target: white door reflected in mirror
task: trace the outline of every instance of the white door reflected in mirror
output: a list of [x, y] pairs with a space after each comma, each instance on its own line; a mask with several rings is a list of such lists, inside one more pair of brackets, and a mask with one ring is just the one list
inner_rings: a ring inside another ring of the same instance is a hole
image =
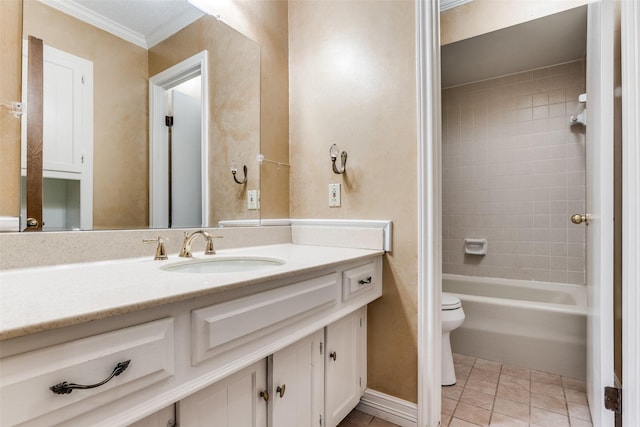
[[[43, 50], [43, 230], [55, 231], [81, 229], [89, 231], [93, 226], [93, 62], [52, 47], [45, 44]], [[22, 132], [21, 229], [26, 226], [26, 164], [27, 160], [26, 139], [26, 118], [29, 106], [23, 118]], [[23, 46], [23, 101], [27, 95], [28, 45], [26, 42]]]

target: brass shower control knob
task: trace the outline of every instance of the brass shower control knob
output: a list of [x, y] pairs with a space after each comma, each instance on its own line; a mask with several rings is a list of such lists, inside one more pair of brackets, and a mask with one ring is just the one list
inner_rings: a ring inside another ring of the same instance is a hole
[[571, 222], [578, 225], [583, 223], [588, 224], [589, 220], [589, 215], [587, 214], [584, 215], [580, 214], [575, 214], [571, 216]]

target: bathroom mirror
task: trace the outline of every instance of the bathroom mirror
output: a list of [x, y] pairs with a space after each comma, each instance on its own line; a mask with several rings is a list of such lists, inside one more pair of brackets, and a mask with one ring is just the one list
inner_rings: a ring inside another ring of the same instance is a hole
[[[81, 149], [78, 157], [81, 163], [92, 159], [92, 222], [91, 229], [166, 228], [166, 224], [150, 222], [150, 202], [159, 197], [155, 192], [158, 186], [150, 181], [151, 172], [159, 167], [150, 159], [151, 145], [157, 136], [150, 114], [177, 115], [174, 111], [160, 112], [150, 105], [150, 79], [206, 50], [207, 61], [201, 70], [179, 76], [163, 86], [167, 93], [175, 94], [165, 104], [176, 109], [183, 98], [208, 112], [208, 125], [203, 126], [206, 156], [188, 163], [185, 170], [200, 168], [209, 170], [200, 183], [206, 190], [204, 210], [192, 201], [179, 199], [189, 192], [194, 192], [193, 183], [173, 184], [172, 200], [185, 211], [202, 211], [201, 224], [173, 220], [172, 226], [215, 226], [222, 220], [259, 220], [259, 205], [249, 206], [248, 197], [260, 188], [258, 154], [260, 150], [260, 46], [224, 23], [195, 9], [184, 0], [122, 2], [115, 0], [41, 0], [23, 0], [23, 38], [34, 36], [42, 40], [45, 47], [90, 62], [93, 78], [83, 78], [82, 85], [93, 84], [92, 135], [84, 140], [92, 140], [92, 147]], [[47, 167], [46, 129], [45, 128], [44, 230], [87, 229], [77, 225], [81, 200], [77, 177], [60, 167]], [[146, 29], [146, 37], [136, 39], [130, 27], [152, 26], [152, 18], [162, 14], [171, 16], [163, 26]], [[186, 81], [206, 78], [207, 93], [203, 97], [198, 81], [194, 91]], [[175, 163], [186, 150], [174, 143], [171, 155]], [[43, 120], [62, 120], [63, 111], [58, 107], [55, 117], [51, 114]], [[183, 172], [168, 174], [165, 190], [176, 176], [183, 176]], [[47, 90], [47, 59], [45, 54], [45, 97]], [[237, 175], [231, 173], [232, 163], [237, 165]], [[244, 178], [244, 165], [247, 169], [246, 182], [239, 184]], [[174, 123], [173, 133], [178, 134], [178, 124]], [[123, 17], [123, 21], [117, 22], [115, 16]], [[127, 13], [116, 13], [124, 7]], [[188, 129], [200, 126], [190, 123]], [[87, 22], [98, 22], [95, 27]]]

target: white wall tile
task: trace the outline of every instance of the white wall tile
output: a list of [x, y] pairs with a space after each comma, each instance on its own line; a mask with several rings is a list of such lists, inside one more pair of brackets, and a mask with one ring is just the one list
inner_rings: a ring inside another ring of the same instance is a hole
[[[574, 283], [584, 283], [584, 228], [569, 223], [569, 214], [584, 212], [585, 183], [584, 130], [569, 126], [569, 118], [578, 108], [577, 95], [585, 91], [584, 63], [576, 62], [511, 75], [443, 91], [443, 272], [448, 273]], [[489, 239], [489, 253], [484, 257], [464, 256], [464, 237], [480, 237]]]

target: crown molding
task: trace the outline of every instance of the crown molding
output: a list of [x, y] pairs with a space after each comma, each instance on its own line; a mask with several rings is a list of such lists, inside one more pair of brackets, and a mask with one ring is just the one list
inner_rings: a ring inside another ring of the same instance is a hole
[[89, 9], [75, 2], [60, 0], [40, 0], [42, 3], [61, 11], [80, 20], [85, 22], [110, 33], [139, 46], [146, 49], [148, 48], [146, 38], [141, 34], [132, 30]]
[[440, 12], [463, 5], [463, 4], [473, 1], [471, 0], [441, 0], [440, 5]]

